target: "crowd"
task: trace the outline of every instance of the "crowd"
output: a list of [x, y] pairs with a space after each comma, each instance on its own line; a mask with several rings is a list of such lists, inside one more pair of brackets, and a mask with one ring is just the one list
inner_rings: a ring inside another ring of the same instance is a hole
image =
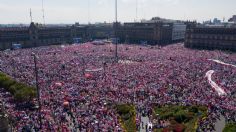
[[[38, 56], [37, 61], [40, 93], [42, 124], [41, 129], [38, 110], [32, 110], [24, 107], [19, 109], [16, 102], [9, 93], [1, 89], [0, 92], [0, 98], [5, 103], [6, 111], [11, 115], [15, 122], [14, 127], [17, 131], [26, 130], [37, 131], [40, 129], [43, 131], [54, 131], [61, 130], [66, 132], [69, 131], [122, 131], [117, 114], [112, 106], [119, 103], [134, 103], [136, 106], [149, 107], [154, 104], [162, 105], [167, 104], [180, 104], [187, 105], [196, 104], [207, 105], [209, 109], [209, 116], [217, 111], [212, 108], [216, 108], [229, 120], [236, 121], [236, 68], [229, 65], [223, 65], [208, 59], [220, 60], [226, 63], [236, 64], [236, 54], [232, 54], [219, 51], [194, 50], [184, 48], [183, 44], [175, 44], [164, 47], [154, 46], [122, 45], [118, 45], [118, 52], [119, 60], [117, 64], [114, 58], [115, 46], [110, 44], [96, 46], [90, 43], [86, 43], [80, 45], [43, 47], [0, 52], [0, 70], [14, 78], [18, 81], [26, 83], [30, 85], [35, 85], [34, 60], [33, 62], [32, 51]], [[210, 70], [216, 71], [212, 76], [212, 80], [222, 87], [227, 94], [220, 96], [210, 85], [205, 75]]]

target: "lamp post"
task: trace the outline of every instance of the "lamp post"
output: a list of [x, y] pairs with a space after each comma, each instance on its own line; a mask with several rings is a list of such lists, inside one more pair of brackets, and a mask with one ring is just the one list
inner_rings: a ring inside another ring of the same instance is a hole
[[13, 71], [13, 76], [14, 78], [16, 74], [15, 71], [16, 73], [15, 61], [16, 60], [12, 59], [12, 63]]
[[[133, 86], [133, 103], [135, 106], [136, 98], [136, 88], [134, 84]], [[136, 80], [135, 83], [136, 85]]]
[[115, 0], [115, 38], [116, 36], [115, 41], [116, 46], [115, 53], [115, 57], [117, 64], [118, 62], [118, 41], [117, 28], [118, 21], [117, 18], [117, 0]]
[[41, 109], [40, 94], [40, 92], [38, 82], [38, 74], [37, 61], [37, 57], [35, 53], [32, 53], [32, 55], [34, 58], [34, 67], [35, 73], [36, 85], [37, 93], [38, 107], [39, 116], [40, 126], [40, 130], [42, 128], [42, 124]]
[[104, 73], [103, 77], [105, 80], [106, 83], [106, 64], [107, 66], [106, 61], [104, 61], [103, 66]]
[[84, 78], [85, 75], [85, 61], [83, 57], [82, 59], [82, 63], [83, 67], [82, 65], [82, 72]]

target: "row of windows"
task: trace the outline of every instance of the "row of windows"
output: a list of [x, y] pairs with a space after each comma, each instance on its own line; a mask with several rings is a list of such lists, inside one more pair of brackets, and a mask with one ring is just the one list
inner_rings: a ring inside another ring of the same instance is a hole
[[[61, 42], [65, 40], [65, 39], [60, 38], [56, 38], [54, 39], [48, 39], [38, 40], [37, 43], [52, 43]], [[9, 44], [16, 43], [25, 44], [29, 42], [30, 43], [32, 43], [28, 40], [19, 40], [15, 39], [17, 40], [12, 40], [8, 42], [4, 43], [4, 42], [0, 44]]]
[[200, 34], [193, 34], [191, 35], [187, 35], [187, 37], [190, 36], [190, 38], [203, 39], [212, 39], [227, 40], [236, 40], [236, 36], [234, 35], [235, 36], [231, 35], [210, 35], [202, 34], [204, 35]]
[[235, 30], [231, 29], [219, 29], [221, 30], [215, 29], [210, 29], [206, 28], [208, 29], [195, 29], [189, 30], [193, 33], [208, 34], [236, 34], [236, 30], [234, 29]]
[[222, 44], [209, 44], [195, 43], [185, 43], [185, 46], [190, 47], [200, 48], [215, 49], [223, 49], [232, 50], [236, 50], [236, 47], [234, 45]]
[[200, 40], [191, 40], [188, 42], [198, 44], [202, 43], [203, 44], [216, 44], [221, 45], [219, 44], [228, 45], [235, 45], [233, 41], [214, 41]]

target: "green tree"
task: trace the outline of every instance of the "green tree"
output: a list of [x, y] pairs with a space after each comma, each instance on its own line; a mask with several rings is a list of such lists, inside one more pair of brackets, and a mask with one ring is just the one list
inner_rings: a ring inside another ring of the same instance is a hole
[[229, 123], [227, 124], [226, 125], [226, 126], [223, 131], [224, 132], [236, 132], [236, 123]]

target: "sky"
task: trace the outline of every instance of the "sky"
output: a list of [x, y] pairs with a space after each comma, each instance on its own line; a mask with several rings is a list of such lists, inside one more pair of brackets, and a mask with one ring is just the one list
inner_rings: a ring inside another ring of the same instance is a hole
[[[236, 0], [137, 0], [138, 5], [135, 0], [118, 0], [118, 21], [125, 22], [132, 22], [136, 20], [147, 19], [157, 16], [165, 18], [183, 20], [196, 20], [200, 22], [216, 18], [223, 20], [224, 16], [227, 21], [232, 15], [236, 14]], [[115, 0], [44, 0], [45, 18], [45, 22], [48, 24], [58, 24], [62, 23], [67, 24], [71, 24], [77, 22], [84, 24], [90, 22], [90, 23], [101, 22], [113, 22], [115, 19]], [[16, 24], [21, 23], [30, 24], [30, 9], [31, 7], [33, 20], [34, 22], [43, 23], [42, 10], [42, 0], [0, 0], [0, 24]], [[137, 18], [136, 15], [136, 4], [137, 6]]]

